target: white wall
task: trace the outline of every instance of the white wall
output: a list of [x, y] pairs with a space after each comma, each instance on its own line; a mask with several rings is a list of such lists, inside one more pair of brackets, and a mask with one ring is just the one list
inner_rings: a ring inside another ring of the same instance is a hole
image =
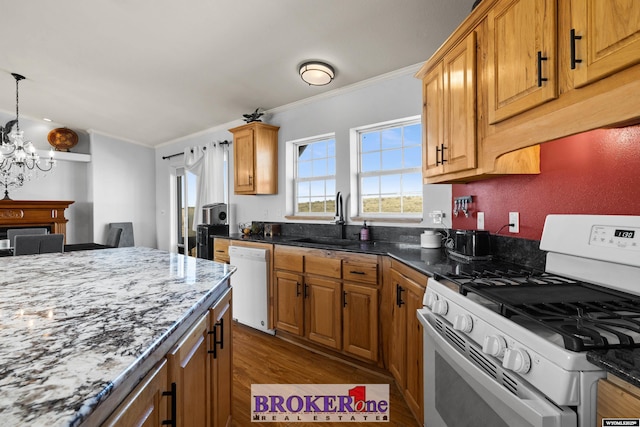
[[[66, 232], [67, 243], [82, 243], [92, 241], [92, 225], [91, 206], [89, 201], [88, 180], [88, 163], [72, 161], [58, 160], [53, 170], [45, 173], [40, 173], [40, 177], [24, 183], [23, 187], [9, 189], [9, 196], [15, 200], [65, 200], [75, 202], [66, 210], [65, 215], [68, 220]], [[25, 140], [30, 140], [38, 150], [48, 150], [52, 147], [47, 143], [47, 135], [50, 130], [62, 126], [52, 123], [20, 117], [20, 127], [24, 134]], [[79, 144], [71, 150], [77, 153], [89, 153], [89, 135], [85, 132], [77, 131], [79, 138]], [[6, 122], [15, 118], [15, 113], [0, 112], [0, 125], [4, 126]], [[0, 186], [2, 193], [1, 198], [4, 194], [4, 187]]]
[[[269, 111], [263, 118], [265, 122], [280, 126], [278, 163], [279, 191], [277, 195], [261, 196], [237, 196], [230, 192], [230, 228], [233, 233], [237, 231], [236, 223], [254, 220], [279, 221], [289, 221], [283, 216], [293, 213], [287, 211], [288, 200], [286, 170], [286, 142], [307, 137], [334, 132], [336, 136], [337, 162], [337, 190], [346, 195], [350, 194], [349, 147], [349, 135], [352, 128], [421, 114], [422, 106], [421, 82], [412, 76], [416, 70], [407, 70], [361, 83], [342, 90]], [[173, 241], [175, 217], [171, 209], [172, 192], [171, 187], [172, 181], [171, 173], [174, 167], [182, 161], [181, 157], [162, 161], [162, 156], [181, 152], [188, 146], [227, 139], [231, 140], [232, 136], [228, 129], [244, 123], [239, 120], [165, 145], [156, 149], [156, 198], [158, 205], [157, 221], [158, 227], [158, 248], [175, 251]], [[433, 226], [427, 212], [440, 209], [450, 218], [447, 222], [450, 227], [451, 204], [451, 185], [446, 185], [424, 186], [424, 218], [421, 227]], [[233, 165], [231, 159], [230, 172], [230, 181], [233, 186]], [[375, 225], [404, 225], [402, 224], [380, 223]]]
[[109, 222], [133, 222], [135, 246], [157, 247], [156, 232], [156, 206], [154, 149], [128, 142], [96, 132], [90, 132], [90, 139], [92, 159], [89, 167], [90, 197], [93, 204], [93, 236], [96, 243], [104, 243]]

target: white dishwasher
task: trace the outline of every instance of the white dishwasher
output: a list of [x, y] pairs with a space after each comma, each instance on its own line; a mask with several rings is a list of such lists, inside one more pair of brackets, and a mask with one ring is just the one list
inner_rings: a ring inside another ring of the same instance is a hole
[[233, 289], [232, 309], [233, 317], [238, 322], [273, 335], [275, 331], [268, 328], [268, 308], [269, 304], [268, 297], [268, 251], [264, 249], [230, 246], [229, 248], [230, 264], [236, 267], [237, 271], [231, 276], [231, 285]]

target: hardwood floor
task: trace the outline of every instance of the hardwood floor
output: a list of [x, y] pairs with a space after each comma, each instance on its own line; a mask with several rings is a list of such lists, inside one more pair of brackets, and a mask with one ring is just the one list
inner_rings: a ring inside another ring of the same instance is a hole
[[[233, 427], [282, 426], [301, 427], [305, 425], [318, 426], [336, 425], [339, 423], [252, 423], [250, 416], [251, 408], [250, 404], [251, 384], [299, 384], [303, 383], [320, 384], [389, 384], [390, 402], [390, 421], [386, 423], [362, 423], [367, 426], [392, 426], [415, 427], [419, 426], [411, 413], [391, 376], [361, 368], [309, 350], [275, 337], [254, 330], [234, 322], [233, 329], [233, 406], [232, 411]], [[356, 423], [345, 423], [345, 427]]]

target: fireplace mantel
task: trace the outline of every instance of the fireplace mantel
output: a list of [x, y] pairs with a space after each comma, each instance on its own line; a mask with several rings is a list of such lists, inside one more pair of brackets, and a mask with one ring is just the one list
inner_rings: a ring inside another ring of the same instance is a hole
[[11, 226], [22, 227], [40, 226], [49, 227], [52, 233], [65, 234], [66, 241], [66, 224], [68, 221], [65, 216], [65, 209], [75, 201], [48, 201], [40, 200], [30, 201], [8, 200], [0, 200], [0, 227], [5, 228], [11, 228]]

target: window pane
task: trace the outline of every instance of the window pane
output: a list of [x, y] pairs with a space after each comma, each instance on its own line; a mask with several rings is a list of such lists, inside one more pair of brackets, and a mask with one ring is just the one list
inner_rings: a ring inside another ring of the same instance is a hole
[[383, 197], [381, 200], [381, 212], [386, 213], [401, 213], [401, 196], [396, 196], [394, 197]]
[[327, 141], [327, 151], [328, 149], [327, 155], [330, 157], [335, 157], [335, 148], [336, 150], [335, 143], [335, 139], [332, 139]]
[[319, 160], [314, 160], [312, 169], [313, 171], [313, 176], [315, 177], [322, 176], [326, 176], [327, 174], [327, 163], [326, 159], [321, 159]]
[[382, 132], [382, 148], [385, 149], [401, 147], [402, 145], [402, 128], [393, 128], [391, 129], [387, 129]]
[[422, 203], [423, 205], [423, 199], [421, 195], [419, 196], [407, 196], [403, 197], [403, 211], [409, 213], [421, 213], [423, 208]]
[[362, 153], [378, 150], [380, 150], [380, 132], [371, 132], [362, 134], [361, 139], [361, 151]]
[[387, 170], [402, 169], [402, 150], [389, 150], [383, 152], [382, 159], [382, 170]]
[[403, 174], [403, 193], [408, 194], [412, 193], [415, 194], [422, 194], [423, 182], [421, 173], [413, 173], [409, 174]]
[[312, 198], [311, 203], [311, 212], [325, 212], [325, 199], [323, 198]]
[[298, 212], [308, 212], [310, 211], [310, 207], [308, 201], [308, 199], [299, 199], [298, 204]]
[[391, 175], [387, 176], [381, 176], [381, 194], [397, 194], [401, 192], [401, 175]]
[[308, 178], [312, 176], [311, 163], [312, 162], [306, 161], [304, 162], [299, 162], [298, 165], [298, 178]]
[[324, 182], [323, 180], [321, 181], [311, 181], [310, 184], [311, 192], [311, 196], [324, 196], [325, 194], [325, 189]]
[[362, 205], [363, 212], [368, 213], [376, 213], [380, 211], [379, 208], [379, 198], [377, 197], [366, 197], [362, 199], [363, 203], [363, 207]]
[[326, 174], [331, 176], [335, 175], [336, 171], [336, 166], [335, 157], [331, 157], [327, 159], [327, 170]]
[[413, 145], [421, 145], [422, 137], [422, 132], [420, 124], [413, 124], [415, 125], [404, 126], [404, 146]]
[[381, 152], [377, 151], [369, 154], [362, 154], [362, 158], [361, 171], [364, 172], [368, 172], [378, 170], [380, 170], [381, 165], [380, 164], [380, 153]]
[[[335, 180], [336, 167], [335, 152], [335, 138], [330, 138], [302, 143], [297, 146], [298, 156], [295, 177], [297, 191], [296, 206], [296, 212], [305, 213], [314, 212], [318, 213], [332, 212], [335, 205], [333, 199], [336, 187]], [[329, 200], [330, 206], [326, 205]]]
[[326, 180], [326, 194], [328, 199], [333, 200], [333, 198], [336, 193], [335, 179], [330, 179]]
[[309, 145], [301, 145], [299, 146], [298, 147], [298, 156], [299, 160], [310, 160], [311, 158], [311, 151], [308, 146]]
[[310, 144], [313, 150], [313, 155], [312, 153], [313, 158], [317, 159], [318, 158], [323, 158], [327, 156], [327, 145], [326, 141], [320, 141]]
[[309, 182], [298, 182], [298, 197], [308, 197], [310, 194], [310, 189]]
[[416, 168], [421, 167], [422, 163], [422, 150], [420, 146], [414, 146], [410, 147], [406, 147], [404, 150], [404, 168]]
[[379, 177], [366, 177], [361, 180], [361, 192], [363, 196], [378, 195], [380, 190], [379, 181]]

